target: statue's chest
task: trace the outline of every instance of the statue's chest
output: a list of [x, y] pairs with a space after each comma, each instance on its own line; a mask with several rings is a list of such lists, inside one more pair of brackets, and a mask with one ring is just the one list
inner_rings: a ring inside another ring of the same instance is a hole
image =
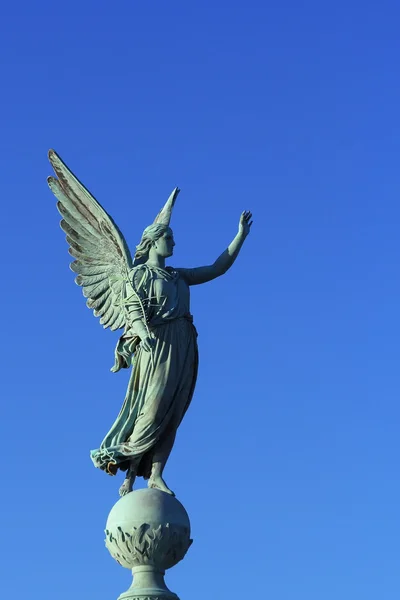
[[158, 277], [153, 282], [153, 292], [158, 302], [162, 301], [162, 300], [174, 297], [177, 293], [177, 282], [171, 279], [166, 279], [162, 277]]
[[188, 306], [189, 302], [189, 289], [183, 280], [178, 277], [175, 277], [168, 279], [161, 277], [155, 279], [153, 282], [153, 296], [156, 303], [160, 306], [170, 309], [182, 304], [183, 305]]

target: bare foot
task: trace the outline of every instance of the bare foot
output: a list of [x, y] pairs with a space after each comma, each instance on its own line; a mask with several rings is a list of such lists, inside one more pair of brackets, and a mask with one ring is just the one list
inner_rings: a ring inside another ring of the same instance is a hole
[[119, 494], [121, 497], [129, 493], [133, 490], [133, 486], [134, 480], [131, 478], [126, 478], [123, 483], [119, 489]]
[[151, 488], [157, 489], [173, 496], [175, 496], [175, 493], [171, 490], [168, 487], [164, 480], [161, 476], [154, 476], [149, 479], [148, 483], [148, 487]]

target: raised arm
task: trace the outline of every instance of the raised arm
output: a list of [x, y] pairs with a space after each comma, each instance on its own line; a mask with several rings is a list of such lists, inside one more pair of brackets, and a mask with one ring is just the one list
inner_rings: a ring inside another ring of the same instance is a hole
[[196, 285], [208, 282], [226, 273], [233, 264], [236, 259], [245, 240], [250, 231], [252, 223], [252, 213], [249, 211], [244, 211], [240, 217], [238, 233], [229, 245], [227, 249], [220, 255], [212, 265], [199, 267], [190, 269], [178, 269], [189, 285]]

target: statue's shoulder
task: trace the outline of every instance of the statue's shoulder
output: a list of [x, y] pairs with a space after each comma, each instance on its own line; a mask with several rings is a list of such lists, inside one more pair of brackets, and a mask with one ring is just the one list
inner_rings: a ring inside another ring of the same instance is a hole
[[151, 276], [151, 272], [149, 268], [145, 264], [141, 264], [136, 266], [131, 269], [129, 273], [132, 284], [137, 289], [141, 288], [148, 280]]
[[179, 275], [179, 269], [176, 268], [172, 266], [166, 266], [165, 270], [171, 275], [175, 275], [175, 276]]
[[180, 278], [182, 278], [182, 269], [170, 266], [167, 266], [165, 270], [167, 271], [169, 275], [172, 279], [177, 280]]
[[180, 268], [182, 267], [176, 268], [174, 267], [171, 274], [175, 276], [176, 277], [178, 277], [186, 282], [190, 276], [191, 269], [185, 268]]
[[133, 278], [138, 276], [141, 272], [142, 275], [146, 270], [146, 266], [145, 264], [141, 264], [136, 266], [135, 266], [130, 269], [129, 274], [130, 278], [133, 279]]

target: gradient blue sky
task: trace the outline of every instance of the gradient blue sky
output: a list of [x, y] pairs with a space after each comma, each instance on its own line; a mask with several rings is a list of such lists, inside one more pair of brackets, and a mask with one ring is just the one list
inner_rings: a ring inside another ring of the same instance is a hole
[[0, 189], [2, 202], [2, 399], [1, 590], [5, 599], [19, 594], [31, 600], [114, 599], [129, 586], [131, 576], [109, 557], [103, 545], [105, 519], [116, 498], [119, 482], [92, 468], [88, 450], [97, 447], [119, 410], [129, 374], [110, 374], [116, 335], [104, 331], [89, 312], [69, 270], [67, 250], [53, 198], [46, 186], [48, 147], [54, 147], [113, 215], [132, 247], [176, 184], [182, 188], [172, 221], [177, 242], [174, 266], [197, 266], [214, 260], [235, 234], [240, 212], [248, 207], [254, 211], [255, 226], [234, 268], [224, 278], [193, 290], [193, 312], [200, 335], [201, 369], [195, 398], [181, 428], [166, 476], [191, 515], [194, 543], [185, 561], [170, 572], [167, 581], [183, 600], [250, 598], [289, 600], [398, 600], [400, 593], [399, 369], [400, 83], [399, 4], [393, 0], [317, 2], [207, 1], [201, 3], [178, 0], [49, 3], [24, 1], [2, 6], [0, 19], [1, 81]]

